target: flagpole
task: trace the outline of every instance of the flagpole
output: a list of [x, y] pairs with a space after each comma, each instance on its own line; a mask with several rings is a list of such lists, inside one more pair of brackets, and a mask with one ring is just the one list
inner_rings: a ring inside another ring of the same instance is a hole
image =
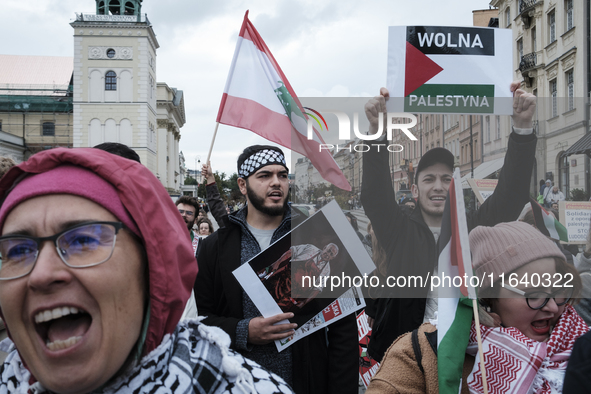
[[217, 133], [218, 128], [220, 123], [218, 122], [216, 122], [216, 124], [213, 135], [212, 140], [207, 157], [206, 161], [205, 163], [209, 165], [211, 153], [213, 148]]
[[479, 317], [478, 311], [477, 300], [473, 298], [473, 305], [475, 324], [477, 337], [478, 351], [480, 358], [480, 365], [482, 377], [483, 386], [484, 394], [488, 394], [488, 389], [487, 385], [486, 372], [484, 362], [484, 357], [482, 345]]

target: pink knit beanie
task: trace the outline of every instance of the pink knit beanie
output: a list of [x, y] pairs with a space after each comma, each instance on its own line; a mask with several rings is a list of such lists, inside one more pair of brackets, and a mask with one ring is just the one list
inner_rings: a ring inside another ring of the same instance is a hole
[[[516, 221], [517, 222], [500, 223], [493, 227], [479, 226], [470, 232], [469, 239], [472, 256], [472, 262], [475, 275], [482, 280], [480, 291], [487, 289], [500, 278], [500, 274], [505, 273], [505, 283], [508, 283], [508, 274], [517, 269], [533, 261], [548, 257], [565, 260], [565, 256], [553, 241], [547, 238], [539, 231], [527, 223]], [[490, 273], [494, 274], [491, 282]]]
[[100, 205], [117, 217], [125, 226], [142, 239], [141, 234], [136, 224], [123, 205], [113, 185], [87, 169], [70, 165], [63, 165], [46, 172], [29, 176], [25, 178], [14, 186], [7, 196], [0, 209], [0, 230], [2, 230], [6, 217], [14, 207], [26, 200], [39, 196], [57, 194], [69, 194], [83, 197]]

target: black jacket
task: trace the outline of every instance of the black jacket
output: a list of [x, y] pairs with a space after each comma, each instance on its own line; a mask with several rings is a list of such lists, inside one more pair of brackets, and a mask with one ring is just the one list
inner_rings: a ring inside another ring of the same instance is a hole
[[591, 393], [591, 332], [588, 332], [576, 340], [569, 361], [564, 379], [563, 392], [565, 394], [576, 394]]
[[[330, 325], [328, 329], [320, 330], [300, 340], [291, 346], [292, 354], [293, 388], [296, 393], [358, 393], [358, 332], [354, 313]], [[232, 340], [231, 348], [236, 349], [236, 328], [239, 321], [243, 319], [242, 288], [231, 272], [240, 266], [241, 256], [241, 227], [226, 219], [225, 226], [205, 239], [198, 258], [199, 271], [194, 289], [199, 315], [208, 317], [202, 323], [220, 327], [229, 334]]]
[[[379, 152], [369, 151], [363, 155], [363, 172], [361, 200], [366, 214], [371, 222], [377, 239], [386, 252], [387, 260], [387, 275], [404, 276], [420, 275], [424, 278], [433, 271], [437, 262], [438, 250], [433, 234], [425, 223], [419, 205], [410, 216], [404, 215], [396, 202], [390, 175], [387, 151], [383, 149]], [[525, 204], [529, 202], [529, 190], [537, 138], [533, 135], [522, 136], [512, 133], [509, 139], [508, 149], [495, 191], [478, 210], [467, 216], [469, 231], [478, 225], [491, 226], [503, 222], [513, 221], [517, 219]], [[385, 351], [397, 337], [418, 327], [423, 322], [428, 286], [424, 288], [388, 289], [396, 291], [381, 294], [375, 304], [375, 320], [371, 339], [368, 349], [369, 354], [377, 360], [381, 360]]]

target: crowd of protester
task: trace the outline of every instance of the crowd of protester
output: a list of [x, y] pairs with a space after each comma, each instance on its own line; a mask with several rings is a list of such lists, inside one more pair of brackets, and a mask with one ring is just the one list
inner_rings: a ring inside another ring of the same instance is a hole
[[[0, 334], [10, 337], [1, 342], [0, 392], [65, 393], [73, 392], [358, 393], [359, 344], [355, 314], [349, 315], [303, 338], [279, 353], [274, 342], [292, 336], [298, 327], [291, 311], [265, 318], [231, 272], [279, 240], [308, 217], [289, 203], [288, 167], [282, 149], [268, 145], [247, 146], [237, 159], [238, 185], [245, 200], [230, 206], [223, 203], [209, 162], [201, 171], [206, 183], [206, 202], [184, 195], [173, 204], [161, 182], [143, 165], [135, 152], [122, 144], [108, 143], [94, 148], [56, 149], [40, 152], [19, 165], [8, 159], [0, 160]], [[591, 231], [584, 251], [571, 250], [540, 232], [530, 204], [529, 188], [536, 146], [532, 123], [536, 98], [513, 85], [514, 99], [513, 130], [498, 185], [490, 198], [466, 217], [474, 272], [485, 279], [479, 289], [478, 322], [472, 321], [463, 364], [459, 368], [461, 393], [539, 393], [582, 392], [590, 388], [589, 324], [591, 320]], [[363, 229], [357, 212], [344, 212], [360, 243], [375, 262], [375, 277], [436, 274], [443, 213], [455, 163], [452, 154], [442, 147], [428, 150], [418, 163], [410, 195], [397, 201], [392, 186], [387, 152], [371, 151], [364, 154], [361, 200], [348, 200], [350, 210], [362, 209], [370, 222]], [[416, 289], [410, 298], [398, 290], [364, 289], [368, 322], [373, 331], [367, 353], [382, 364], [367, 389], [368, 393], [439, 393], [438, 366], [438, 304], [436, 291]], [[338, 251], [305, 245], [298, 258], [313, 263], [321, 272]], [[383, 90], [365, 106], [371, 133], [377, 130], [389, 92]], [[541, 180], [538, 200], [557, 216], [551, 205], [565, 198], [556, 186]], [[512, 274], [560, 277], [558, 281], [539, 286], [532, 283], [501, 284], [501, 278]], [[482, 370], [490, 377], [486, 390]], [[477, 331], [482, 333], [482, 345], [477, 345]]]

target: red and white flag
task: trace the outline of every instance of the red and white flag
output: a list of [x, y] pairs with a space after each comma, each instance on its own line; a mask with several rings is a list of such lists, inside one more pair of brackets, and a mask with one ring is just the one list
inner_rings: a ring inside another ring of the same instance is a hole
[[284, 74], [258, 32], [249, 20], [247, 10], [240, 32], [217, 118], [217, 122], [224, 124], [247, 129], [269, 140], [308, 157], [323, 178], [342, 189], [350, 191], [351, 187], [328, 150], [320, 150], [320, 145], [325, 143], [314, 129], [313, 139], [307, 139], [307, 117], [298, 98]]

